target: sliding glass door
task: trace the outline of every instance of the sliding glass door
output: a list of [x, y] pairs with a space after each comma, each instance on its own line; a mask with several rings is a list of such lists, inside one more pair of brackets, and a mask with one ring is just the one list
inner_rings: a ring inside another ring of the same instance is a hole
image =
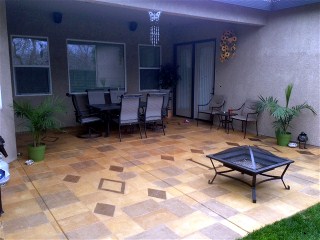
[[192, 113], [191, 102], [193, 95], [192, 93], [193, 71], [192, 63], [193, 59], [192, 55], [193, 48], [192, 43], [187, 45], [182, 45], [177, 47], [177, 65], [179, 66], [178, 71], [181, 78], [178, 82], [176, 88], [176, 112], [175, 114], [180, 116], [191, 117]]
[[181, 79], [178, 83], [176, 89], [176, 94], [175, 115], [192, 118], [197, 117], [197, 108], [198, 104], [208, 103], [214, 91], [215, 75], [215, 40], [210, 40], [208, 41], [203, 41], [175, 45], [176, 53], [176, 63], [179, 67], [179, 72]]

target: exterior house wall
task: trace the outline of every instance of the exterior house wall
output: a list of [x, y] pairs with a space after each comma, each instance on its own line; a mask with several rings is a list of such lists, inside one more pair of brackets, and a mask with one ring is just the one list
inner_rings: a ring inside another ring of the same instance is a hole
[[[298, 135], [302, 131], [307, 132], [309, 139], [308, 144], [320, 146], [320, 96], [319, 92], [320, 86], [320, 50], [319, 46], [320, 40], [320, 31], [319, 27], [320, 15], [320, 4], [279, 11], [269, 15], [266, 26], [260, 27], [253, 27], [241, 25], [222, 24], [217, 27], [209, 22], [200, 27], [194, 26], [189, 26], [190, 31], [183, 29], [175, 29], [174, 42], [181, 42], [204, 39], [209, 37], [217, 37], [217, 46], [221, 35], [225, 30], [234, 30], [238, 37], [236, 57], [221, 64], [217, 58], [215, 92], [226, 96], [226, 110], [230, 107], [240, 107], [246, 98], [258, 99], [258, 95], [278, 97], [280, 104], [285, 104], [284, 88], [290, 83], [294, 84], [290, 105], [301, 104], [306, 101], [317, 110], [318, 115], [314, 117], [310, 111], [303, 111], [301, 115], [292, 121], [292, 140], [296, 140]], [[259, 120], [259, 133], [268, 136], [275, 136], [272, 126], [273, 119], [266, 113], [262, 113]], [[254, 126], [248, 126], [251, 133], [255, 131]], [[240, 128], [240, 123], [235, 127]]]
[[17, 158], [16, 143], [15, 131], [14, 118], [13, 112], [11, 107], [12, 103], [11, 78], [10, 67], [10, 63], [8, 45], [8, 40], [6, 14], [6, 6], [4, 1], [0, 1], [0, 56], [0, 99], [1, 103], [0, 110], [0, 135], [4, 138], [5, 142], [5, 148], [9, 157], [3, 159], [9, 163]]
[[[150, 26], [148, 13], [145, 11], [138, 21], [138, 27], [136, 31], [130, 31], [128, 19], [114, 18], [113, 10], [104, 6], [97, 7], [96, 5], [85, 3], [71, 3], [66, 0], [65, 4], [74, 4], [71, 6], [65, 5], [62, 12], [63, 15], [61, 24], [54, 23], [52, 19], [52, 9], [55, 9], [49, 4], [54, 4], [54, 1], [30, 6], [26, 3], [20, 3], [19, 8], [15, 5], [11, 5], [9, 0], [8, 5], [8, 27], [9, 37], [13, 35], [35, 36], [48, 37], [53, 95], [58, 96], [64, 99], [67, 106], [67, 111], [63, 114], [60, 117], [64, 126], [71, 126], [75, 125], [74, 110], [70, 99], [64, 95], [69, 91], [66, 41], [69, 39], [125, 43], [126, 61], [126, 87], [128, 92], [136, 93], [139, 92], [139, 79], [138, 44], [150, 44], [149, 39], [149, 32]], [[160, 36], [162, 51], [162, 63], [172, 62], [173, 56], [173, 51], [171, 42], [169, 41], [170, 35], [166, 38]], [[45, 96], [34, 96], [30, 97], [22, 96], [15, 97], [15, 99], [27, 99], [35, 103], [40, 101]], [[170, 30], [160, 26], [162, 34]], [[136, 15], [132, 14], [132, 21], [136, 21]], [[128, 10], [128, 16], [133, 13]]]

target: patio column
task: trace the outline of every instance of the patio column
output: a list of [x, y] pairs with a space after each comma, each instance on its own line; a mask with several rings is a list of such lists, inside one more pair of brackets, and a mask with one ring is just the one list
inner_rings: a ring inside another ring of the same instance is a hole
[[8, 157], [4, 159], [7, 163], [17, 159], [16, 139], [15, 134], [14, 115], [11, 106], [13, 102], [10, 66], [9, 48], [8, 41], [7, 23], [6, 16], [6, 2], [1, 0], [0, 3], [0, 57], [1, 55], [0, 62], [0, 134], [6, 142], [5, 144], [5, 148], [8, 154]]

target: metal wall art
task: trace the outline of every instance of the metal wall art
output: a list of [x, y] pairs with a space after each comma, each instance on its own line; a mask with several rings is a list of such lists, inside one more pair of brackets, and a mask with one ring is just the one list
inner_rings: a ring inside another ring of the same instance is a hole
[[221, 37], [220, 46], [221, 53], [220, 56], [220, 60], [223, 64], [224, 61], [234, 57], [235, 56], [237, 37], [236, 38], [235, 33], [232, 31], [225, 31]]

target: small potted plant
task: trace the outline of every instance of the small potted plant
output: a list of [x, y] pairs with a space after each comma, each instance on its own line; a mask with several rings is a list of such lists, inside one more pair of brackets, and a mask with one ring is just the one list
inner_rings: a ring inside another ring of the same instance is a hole
[[293, 84], [289, 84], [285, 89], [286, 105], [284, 106], [280, 106], [277, 99], [271, 96], [265, 98], [259, 95], [258, 111], [261, 112], [265, 110], [269, 111], [270, 115], [274, 117], [275, 121], [273, 122], [273, 126], [275, 130], [277, 140], [277, 144], [281, 146], [287, 146], [291, 139], [291, 134], [288, 130], [290, 126], [290, 124], [294, 117], [297, 117], [303, 109], [307, 109], [311, 111], [316, 116], [316, 112], [312, 106], [308, 105], [306, 102], [302, 104], [290, 107], [289, 108], [289, 103], [293, 86]]
[[28, 146], [28, 152], [29, 158], [35, 161], [40, 161], [44, 159], [45, 149], [46, 145], [40, 142], [47, 130], [54, 129], [59, 129], [60, 121], [56, 119], [54, 115], [59, 112], [63, 112], [64, 106], [63, 101], [56, 97], [48, 97], [38, 105], [34, 107], [29, 101], [13, 101], [13, 109], [16, 116], [24, 120], [26, 125], [31, 133], [33, 138], [33, 143]]

